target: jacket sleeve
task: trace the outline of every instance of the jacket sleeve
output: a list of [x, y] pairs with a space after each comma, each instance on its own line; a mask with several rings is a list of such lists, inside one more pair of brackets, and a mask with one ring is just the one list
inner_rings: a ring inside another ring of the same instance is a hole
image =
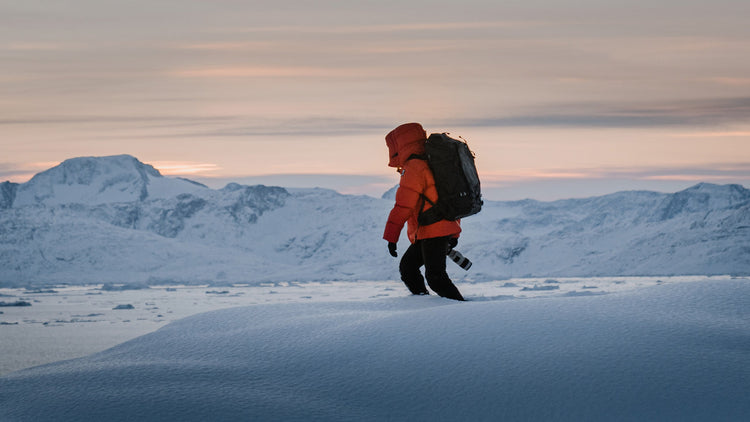
[[410, 217], [420, 212], [419, 208], [422, 203], [421, 194], [424, 189], [424, 181], [419, 172], [412, 169], [407, 168], [402, 175], [399, 187], [396, 193], [396, 202], [388, 217], [383, 238], [390, 242], [397, 242], [404, 225]]

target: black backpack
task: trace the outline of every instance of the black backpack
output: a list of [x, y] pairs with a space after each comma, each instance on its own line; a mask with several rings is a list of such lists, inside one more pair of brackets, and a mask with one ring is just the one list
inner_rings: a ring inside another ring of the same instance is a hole
[[445, 133], [430, 135], [425, 144], [427, 163], [433, 174], [439, 199], [434, 203], [422, 194], [424, 199], [431, 204], [432, 208], [419, 214], [418, 221], [420, 225], [429, 225], [441, 220], [455, 220], [476, 214], [480, 211], [483, 204], [480, 189], [480, 183], [474, 160], [474, 155], [466, 143], [452, 138]]

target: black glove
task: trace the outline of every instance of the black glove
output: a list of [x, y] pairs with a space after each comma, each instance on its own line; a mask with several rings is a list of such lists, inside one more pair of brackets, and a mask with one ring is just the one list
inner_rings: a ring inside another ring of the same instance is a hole
[[393, 242], [389, 242], [388, 244], [388, 248], [389, 252], [392, 257], [396, 257], [398, 256], [397, 251], [397, 244]]
[[457, 238], [451, 237], [448, 241], [448, 252], [449, 252], [457, 246], [458, 240]]

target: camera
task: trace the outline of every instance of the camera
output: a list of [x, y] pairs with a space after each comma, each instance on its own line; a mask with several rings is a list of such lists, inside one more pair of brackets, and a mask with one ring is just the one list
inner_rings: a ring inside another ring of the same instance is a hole
[[468, 271], [472, 265], [472, 262], [458, 251], [454, 249], [452, 249], [447, 256], [463, 269]]

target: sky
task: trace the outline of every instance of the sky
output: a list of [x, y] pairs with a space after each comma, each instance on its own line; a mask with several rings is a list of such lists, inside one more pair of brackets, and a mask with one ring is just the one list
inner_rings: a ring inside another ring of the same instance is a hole
[[130, 154], [171, 176], [187, 177], [217, 188], [229, 182], [273, 184], [290, 187], [327, 187], [346, 193], [378, 196], [398, 182], [398, 175], [389, 167], [384, 135], [399, 124], [417, 121], [429, 132], [447, 132], [465, 139], [475, 153], [486, 199], [554, 199], [589, 196], [634, 189], [673, 192], [701, 182], [750, 184], [750, 3], [745, 0], [605, 1], [601, 0], [445, 1], [261, 1], [135, 0], [0, 0], [0, 181], [24, 182], [35, 174], [72, 157]]

